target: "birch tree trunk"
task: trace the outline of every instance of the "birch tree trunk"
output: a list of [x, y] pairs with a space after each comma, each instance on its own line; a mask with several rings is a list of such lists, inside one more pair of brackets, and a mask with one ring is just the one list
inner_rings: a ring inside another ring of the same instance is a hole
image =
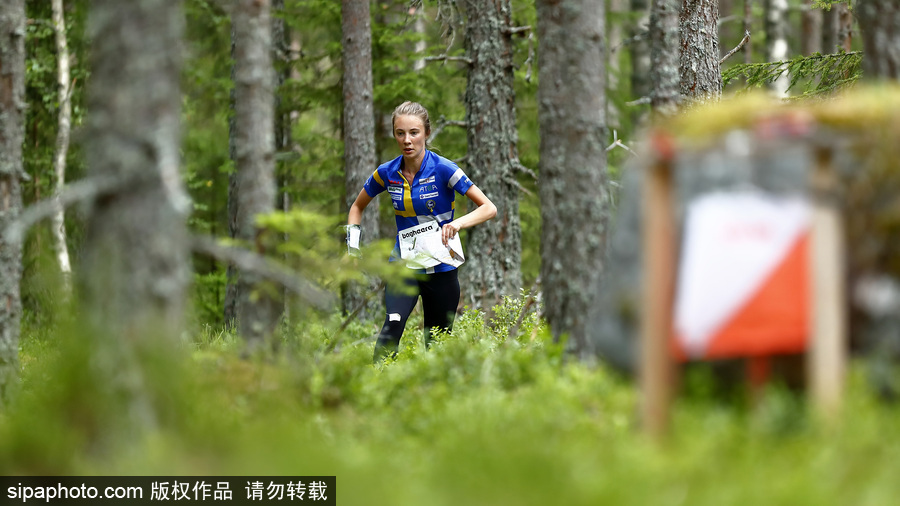
[[652, 108], [655, 114], [670, 115], [676, 113], [680, 100], [680, 52], [679, 27], [680, 5], [679, 0], [653, 0], [650, 16], [650, 81], [653, 87], [651, 94], [651, 100]]
[[[787, 60], [789, 51], [787, 36], [789, 27], [787, 18], [788, 4], [787, 0], [765, 0], [766, 15], [765, 26], [767, 57], [770, 62]], [[773, 93], [780, 98], [786, 98], [791, 76], [784, 72], [771, 86]]]
[[900, 6], [894, 0], [857, 0], [855, 11], [858, 18], [864, 46], [864, 52], [863, 65], [865, 78], [875, 80], [900, 80]]
[[681, 46], [680, 64], [681, 96], [692, 101], [702, 102], [718, 100], [722, 92], [722, 84], [719, 60], [720, 59], [718, 37], [718, 0], [683, 0], [682, 9], [680, 16]]
[[[5, 230], [11, 222], [16, 220], [21, 210], [21, 179], [23, 175], [22, 147], [25, 131], [25, 0], [4, 0], [0, 5], [0, 230]], [[11, 242], [0, 235], [0, 403], [4, 404], [8, 402], [16, 383], [19, 364], [18, 353], [21, 314], [20, 283], [22, 269], [21, 252], [21, 243], [17, 241]]]
[[[236, 196], [236, 237], [261, 254], [271, 251], [275, 237], [256, 226], [256, 216], [274, 211], [276, 190], [274, 164], [274, 104], [270, 9], [269, 0], [235, 0], [233, 14], [235, 110], [234, 119], [234, 141]], [[261, 278], [254, 273], [242, 272], [238, 274], [236, 308], [236, 316], [241, 334], [252, 350], [260, 348], [272, 335], [282, 312], [282, 307], [277, 300], [275, 288], [263, 284]]]
[[540, 190], [542, 225], [541, 251], [545, 314], [556, 340], [568, 335], [569, 350], [583, 359], [591, 354], [588, 323], [591, 312], [595, 310], [611, 211], [605, 151], [606, 129], [605, 119], [604, 2], [593, 0], [538, 0], [537, 5], [539, 56], [538, 116], [540, 128]]
[[509, 0], [466, 0], [466, 17], [465, 40], [466, 55], [470, 60], [465, 98], [468, 148], [467, 172], [471, 179], [496, 205], [498, 212], [496, 218], [468, 230], [467, 264], [460, 272], [463, 298], [472, 308], [490, 308], [505, 295], [517, 296], [521, 286], [521, 232], [518, 185], [514, 177], [518, 166], [517, 138], [511, 32], [511, 5]]
[[[349, 209], [369, 176], [373, 173], [377, 166], [375, 139], [375, 122], [373, 98], [372, 47], [370, 8], [368, 0], [342, 0], [343, 61], [343, 101], [344, 105], [343, 122], [345, 179], [345, 211]], [[341, 294], [344, 313], [350, 313], [366, 301], [366, 296], [376, 289], [377, 283], [373, 281], [365, 285], [353, 283], [347, 285]], [[378, 237], [378, 206], [372, 206], [361, 218], [362, 242], [367, 244]], [[374, 318], [379, 310], [377, 301], [373, 298], [360, 313], [362, 319]]]
[[414, 51], [417, 57], [413, 65], [413, 71], [418, 72], [424, 70], [426, 63], [424, 58], [427, 47], [427, 43], [425, 37], [426, 29], [425, 31], [424, 9], [422, 8], [414, 10], [415, 21], [413, 27], [413, 31], [419, 39], [416, 40]]
[[[54, 198], [58, 204], [58, 195], [65, 183], [66, 162], [69, 145], [71, 126], [71, 96], [70, 61], [67, 43], [67, 35], [64, 15], [63, 0], [52, 0], [52, 11], [53, 21], [56, 38], [59, 96], [58, 128], [54, 158], [55, 185]], [[70, 290], [71, 266], [67, 246], [64, 210], [59, 204], [57, 210], [51, 218], [51, 226], [55, 252], [57, 260], [64, 284], [63, 289], [67, 295]]]

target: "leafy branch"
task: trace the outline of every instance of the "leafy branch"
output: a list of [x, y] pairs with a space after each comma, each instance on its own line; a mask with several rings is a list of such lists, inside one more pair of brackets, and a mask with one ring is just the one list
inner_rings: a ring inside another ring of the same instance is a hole
[[809, 56], [799, 56], [786, 61], [744, 64], [737, 64], [725, 70], [722, 75], [724, 86], [741, 77], [746, 78], [746, 88], [766, 86], [771, 84], [786, 73], [790, 76], [789, 90], [802, 82], [807, 83], [802, 95], [806, 96], [824, 94], [853, 85], [861, 76], [862, 51], [821, 55], [819, 52]]

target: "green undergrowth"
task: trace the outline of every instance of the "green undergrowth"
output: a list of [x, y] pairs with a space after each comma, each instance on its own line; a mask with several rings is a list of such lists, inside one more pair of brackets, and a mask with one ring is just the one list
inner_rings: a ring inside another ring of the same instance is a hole
[[372, 362], [374, 323], [353, 321], [340, 333], [341, 316], [284, 327], [277, 353], [245, 359], [241, 342], [228, 332], [207, 327], [179, 344], [130, 348], [124, 355], [102, 351], [100, 341], [76, 328], [28, 329], [21, 342], [22, 383], [14, 402], [0, 418], [0, 471], [5, 474], [192, 475], [336, 475], [338, 504], [456, 505], [601, 504], [842, 504], [889, 504], [900, 494], [900, 417], [897, 408], [876, 402], [854, 368], [842, 417], [827, 424], [809, 417], [801, 395], [773, 386], [753, 410], [700, 384], [711, 379], [690, 377], [674, 411], [671, 436], [663, 442], [650, 441], [637, 429], [637, 383], [600, 365], [585, 365], [568, 359], [537, 318], [529, 315], [509, 337], [524, 300], [508, 300], [487, 325], [481, 312], [469, 311], [457, 319], [453, 334], [440, 336], [428, 351], [422, 346], [420, 314], [414, 314], [397, 358], [376, 366]]

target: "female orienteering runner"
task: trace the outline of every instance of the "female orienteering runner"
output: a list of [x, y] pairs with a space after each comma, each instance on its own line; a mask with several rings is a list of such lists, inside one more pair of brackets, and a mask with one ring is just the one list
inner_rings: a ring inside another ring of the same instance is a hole
[[[349, 210], [347, 242], [351, 253], [359, 247], [360, 224], [362, 213], [375, 196], [386, 190], [390, 193], [395, 213], [398, 235], [391, 261], [399, 258], [399, 233], [404, 230], [436, 219], [441, 227], [442, 239], [445, 245], [462, 229], [472, 227], [493, 218], [497, 212], [496, 207], [481, 190], [476, 187], [455, 163], [426, 149], [426, 140], [432, 131], [427, 110], [420, 104], [407, 101], [397, 107], [392, 114], [393, 133], [402, 155], [381, 165], [368, 179]], [[409, 290], [401, 291], [390, 281], [386, 283], [385, 294], [386, 317], [375, 346], [374, 357], [376, 361], [388, 355], [396, 355], [406, 322], [420, 295], [423, 303], [426, 346], [430, 343], [431, 329], [435, 327], [450, 330], [460, 298], [460, 290], [456, 266], [441, 263], [429, 268], [419, 270], [415, 279], [407, 282], [416, 292], [409, 295]], [[477, 206], [475, 210], [454, 220], [455, 192], [465, 195]]]

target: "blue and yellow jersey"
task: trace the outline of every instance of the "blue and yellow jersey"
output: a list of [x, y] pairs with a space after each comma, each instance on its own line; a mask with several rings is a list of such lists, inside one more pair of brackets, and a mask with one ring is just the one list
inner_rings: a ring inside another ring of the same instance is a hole
[[[455, 201], [455, 193], [465, 194], [473, 184], [461, 169], [453, 162], [426, 149], [425, 154], [419, 171], [411, 182], [401, 174], [402, 156], [396, 158], [379, 166], [366, 182], [363, 188], [371, 198], [387, 190], [391, 197], [395, 215], [398, 233], [408, 228], [436, 219], [442, 226], [454, 219]], [[445, 264], [440, 264], [424, 271], [428, 273], [449, 271], [456, 267]], [[395, 244], [395, 251], [399, 251], [399, 238]]]

